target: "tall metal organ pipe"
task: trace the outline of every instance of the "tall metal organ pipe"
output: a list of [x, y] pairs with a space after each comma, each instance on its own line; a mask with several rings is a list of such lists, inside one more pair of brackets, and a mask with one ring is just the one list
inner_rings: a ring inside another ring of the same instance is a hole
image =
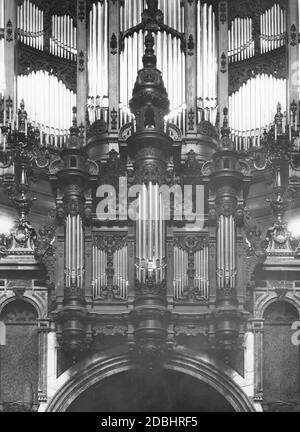
[[18, 5], [17, 14], [17, 19], [18, 37], [21, 42], [31, 47], [36, 49], [43, 50], [44, 46], [44, 12], [40, 9], [34, 4], [28, 0], [24, 0], [24, 2], [20, 5]]
[[73, 20], [70, 16], [66, 15], [62, 16], [54, 15], [52, 18], [52, 36], [50, 39], [50, 53], [56, 56], [64, 58], [68, 60], [76, 61], [77, 52], [77, 30]]
[[218, 224], [217, 245], [217, 267], [218, 285], [219, 289], [223, 289], [227, 287], [235, 288], [236, 284], [236, 233], [235, 220], [232, 215], [228, 216], [220, 215]]
[[[4, 38], [0, 38], [0, 100], [3, 96], [5, 91], [5, 59], [4, 46], [5, 42]], [[3, 29], [4, 32], [5, 23], [4, 10], [4, 0], [0, 0], [0, 29]]]
[[108, 119], [108, 1], [105, 0], [97, 3], [93, 3], [89, 16], [88, 49], [88, 81], [89, 85], [88, 98], [88, 103], [87, 105], [90, 124], [100, 119], [104, 119], [107, 123]]
[[66, 221], [66, 246], [65, 267], [66, 287], [76, 286], [83, 289], [84, 263], [84, 242], [83, 231], [82, 218], [80, 214], [74, 215], [68, 214]]
[[210, 121], [212, 124], [216, 124], [217, 108], [217, 67], [218, 63], [217, 56], [217, 42], [215, 21], [215, 14], [213, 11], [212, 6], [207, 4], [208, 3], [197, 2], [197, 122], [204, 120]]
[[76, 96], [74, 92], [66, 88], [63, 82], [56, 77], [44, 71], [37, 71], [27, 75], [22, 75], [18, 76], [17, 83], [18, 105], [24, 99], [29, 119], [34, 124], [42, 131], [41, 140], [43, 144], [51, 145], [61, 147], [64, 143], [69, 134], [69, 129], [72, 124], [72, 109], [76, 104]]
[[269, 129], [274, 120], [274, 115], [279, 102], [282, 108], [282, 113], [286, 112], [286, 79], [279, 79], [263, 74], [252, 78], [242, 85], [240, 89], [229, 97], [229, 122], [231, 127], [232, 139], [235, 144], [237, 150], [246, 150], [254, 146], [259, 146], [265, 129]]
[[281, 46], [285, 45], [286, 41], [286, 11], [279, 6], [281, 5], [275, 4], [274, 6], [266, 11], [260, 15], [261, 38], [261, 52], [263, 53], [271, 51]]
[[136, 276], [138, 281], [144, 283], [148, 277], [153, 277], [156, 282], [162, 282], [165, 278], [166, 267], [165, 232], [165, 228], [164, 205], [158, 184], [154, 184], [150, 182], [148, 186], [143, 185], [143, 190], [139, 197], [139, 211], [136, 226]]

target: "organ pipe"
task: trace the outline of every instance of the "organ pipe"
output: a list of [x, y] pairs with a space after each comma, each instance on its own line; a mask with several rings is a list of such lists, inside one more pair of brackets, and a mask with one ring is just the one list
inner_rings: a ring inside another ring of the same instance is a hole
[[72, 109], [76, 104], [76, 96], [74, 92], [66, 88], [63, 82], [59, 80], [55, 76], [43, 71], [39, 71], [26, 75], [20, 75], [17, 80], [18, 102], [24, 100], [30, 121], [41, 130], [41, 144], [50, 145], [58, 147], [62, 147], [69, 135], [69, 130], [73, 116]]
[[217, 42], [215, 20], [215, 15], [211, 6], [206, 3], [197, 2], [197, 122], [204, 120], [210, 121], [212, 124], [216, 124], [217, 108], [217, 66], [218, 62], [217, 57]]
[[235, 241], [236, 237], [235, 228], [235, 221], [233, 216], [225, 216], [221, 215], [219, 219], [218, 227], [217, 242], [217, 265], [218, 285], [220, 289], [229, 288], [227, 287], [235, 288], [236, 282], [236, 256]]
[[263, 53], [271, 51], [282, 46], [286, 43], [286, 11], [280, 8], [280, 5], [276, 4], [271, 8], [260, 15], [260, 23], [261, 31], [260, 40], [261, 52]]
[[92, 5], [89, 17], [88, 53], [88, 81], [89, 85], [87, 110], [88, 110], [90, 124], [97, 120], [102, 119], [108, 122], [108, 1], [106, 0]]
[[148, 186], [144, 185], [142, 191], [139, 197], [139, 211], [136, 226], [136, 234], [137, 238], [136, 247], [136, 275], [139, 282], [145, 283], [148, 278], [154, 278], [156, 282], [162, 282], [165, 278], [166, 274], [165, 243], [165, 221], [162, 197], [157, 184], [155, 185], [150, 182]]
[[66, 287], [70, 287], [74, 285], [78, 286], [79, 288], [83, 288], [84, 256], [83, 232], [82, 219], [78, 213], [77, 215], [68, 215], [66, 222], [66, 244], [65, 261]]
[[[5, 42], [4, 38], [0, 38], [0, 101], [4, 94], [5, 88], [5, 57], [4, 46]], [[3, 29], [4, 32], [5, 23], [4, 12], [4, 0], [0, 0], [0, 29]]]
[[[273, 123], [277, 105], [280, 103], [283, 112], [286, 112], [286, 80], [263, 74], [249, 80], [236, 92], [229, 97], [229, 115], [232, 137], [232, 139], [235, 144], [237, 150], [247, 150], [251, 147], [260, 145], [264, 129], [268, 130]], [[284, 124], [286, 121], [286, 115], [284, 118]]]
[[44, 20], [43, 11], [36, 6], [28, 0], [24, 0], [22, 4], [18, 6], [17, 13], [17, 20], [18, 36], [20, 41], [25, 44], [31, 47], [36, 49], [43, 50], [44, 46]]

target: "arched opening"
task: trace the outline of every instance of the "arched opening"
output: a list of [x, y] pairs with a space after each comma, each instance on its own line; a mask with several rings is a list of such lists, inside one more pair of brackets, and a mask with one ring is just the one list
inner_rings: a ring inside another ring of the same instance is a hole
[[149, 373], [134, 369], [112, 376], [93, 386], [81, 394], [68, 408], [67, 412], [234, 412], [233, 408], [223, 396], [209, 385], [189, 375], [175, 371], [169, 370], [165, 370], [155, 373]]
[[269, 411], [300, 409], [299, 389], [299, 370], [300, 366], [299, 347], [294, 345], [292, 341], [292, 337], [293, 333], [292, 326], [294, 322], [299, 320], [299, 315], [297, 310], [290, 302], [281, 300], [274, 302], [267, 307], [264, 313], [263, 352], [263, 382], [264, 410]]
[[37, 323], [38, 315], [36, 309], [28, 302], [18, 299], [7, 304], [1, 312], [0, 319], [5, 325], [5, 344], [0, 347], [0, 379], [1, 383], [0, 404], [0, 408], [5, 411], [31, 411], [38, 402], [38, 327]]

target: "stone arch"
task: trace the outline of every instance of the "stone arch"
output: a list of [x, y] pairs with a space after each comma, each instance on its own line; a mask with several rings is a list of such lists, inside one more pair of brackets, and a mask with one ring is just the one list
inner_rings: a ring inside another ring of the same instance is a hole
[[1, 304], [0, 302], [0, 315], [1, 317], [2, 313], [10, 303], [12, 303], [18, 300], [26, 302], [32, 306], [33, 306], [37, 314], [37, 319], [43, 319], [46, 315], [46, 306], [42, 300], [38, 297], [34, 297], [26, 294], [25, 292], [24, 295], [20, 298], [19, 298], [14, 295], [12, 295], [6, 298], [5, 299]]
[[265, 312], [269, 306], [270, 306], [278, 301], [284, 301], [289, 303], [298, 311], [298, 315], [300, 315], [300, 303], [293, 295], [288, 293], [284, 298], [280, 299], [278, 297], [275, 293], [272, 295], [266, 293], [266, 294], [263, 295], [259, 297], [255, 303], [255, 319], [263, 320]]
[[[255, 409], [252, 403], [242, 388], [245, 384], [245, 380], [238, 374], [224, 364], [208, 356], [199, 354], [189, 351], [182, 347], [177, 347], [164, 365], [164, 369], [189, 375], [202, 382], [206, 383], [223, 396], [236, 412], [253, 412]], [[72, 403], [82, 394], [94, 385], [111, 376], [136, 369], [137, 366], [133, 363], [127, 352], [115, 351], [108, 353], [95, 355], [91, 358], [85, 360], [68, 371], [65, 372], [57, 381], [57, 389], [45, 410], [47, 412], [65, 412]]]

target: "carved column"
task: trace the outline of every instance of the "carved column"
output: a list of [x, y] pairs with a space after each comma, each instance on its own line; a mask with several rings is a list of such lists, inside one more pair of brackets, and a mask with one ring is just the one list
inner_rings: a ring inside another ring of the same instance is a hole
[[299, 116], [298, 102], [299, 98], [298, 92], [299, 82], [299, 8], [297, 0], [289, 0], [287, 3], [287, 22], [288, 42], [287, 46], [288, 62], [288, 69], [287, 92], [287, 110], [288, 124], [293, 124], [293, 116], [291, 113], [291, 105], [293, 102], [297, 104], [297, 116]]
[[224, 116], [223, 112], [224, 108], [228, 108], [229, 104], [228, 102], [229, 100], [229, 70], [228, 47], [228, 0], [223, 0], [219, 2], [218, 8], [218, 48], [219, 46], [218, 57], [219, 64], [218, 73], [218, 100], [220, 116], [220, 124], [222, 125], [224, 120]]
[[4, 20], [5, 24], [4, 37], [4, 44], [5, 74], [4, 78], [5, 86], [5, 91], [4, 96], [6, 100], [7, 114], [7, 120], [9, 120], [10, 115], [12, 116], [16, 113], [17, 105], [16, 82], [16, 37], [17, 15], [17, 0], [4, 0]]
[[50, 166], [50, 177], [57, 192], [57, 216], [60, 226], [64, 227], [65, 248], [64, 261], [64, 276], [63, 281], [64, 293], [63, 304], [59, 306], [59, 310], [54, 314], [58, 327], [58, 334], [62, 346], [75, 358], [82, 349], [86, 346], [89, 329], [85, 297], [85, 224], [91, 218], [90, 198], [90, 183], [98, 177], [98, 166], [93, 162], [88, 160], [83, 145], [83, 136], [79, 136], [79, 129], [75, 126], [76, 120], [74, 126], [70, 129], [71, 135], [66, 145], [57, 159], [53, 160]]
[[50, 330], [50, 324], [49, 320], [40, 320], [39, 323], [39, 368], [38, 391], [38, 400], [41, 404], [47, 402], [47, 358], [48, 344], [47, 340], [48, 338], [48, 334]]
[[88, 86], [87, 73], [87, 7], [86, 0], [77, 0], [77, 67], [77, 117], [78, 125], [86, 126], [86, 115], [87, 93]]
[[130, 107], [136, 118], [136, 131], [128, 141], [128, 152], [133, 164], [135, 179], [139, 194], [136, 227], [136, 276], [134, 309], [131, 316], [134, 327], [135, 350], [142, 365], [151, 369], [160, 364], [167, 347], [168, 327], [168, 319], [166, 281], [166, 224], [164, 216], [164, 205], [159, 187], [165, 184], [167, 171], [172, 149], [172, 141], [164, 132], [164, 117], [169, 111], [169, 102], [160, 71], [156, 70], [156, 57], [154, 53], [154, 39], [150, 31], [145, 38], [146, 51], [143, 60], [144, 68], [139, 72], [134, 89]]
[[263, 400], [263, 320], [253, 320], [252, 325], [254, 336], [254, 395], [254, 401], [261, 403]]
[[196, 116], [197, 102], [196, 104], [197, 96], [197, 69], [196, 46], [197, 37], [196, 34], [197, 1], [186, 0], [185, 3], [185, 27], [186, 49], [186, 89], [187, 121], [187, 128], [186, 126], [187, 135], [194, 135], [197, 131]]
[[217, 287], [215, 309], [215, 336], [218, 347], [227, 359], [230, 352], [237, 347], [237, 344], [243, 317], [238, 299], [241, 292], [246, 288], [242, 286], [243, 280], [238, 279], [237, 266], [237, 228], [243, 224], [245, 194], [247, 190], [246, 185], [250, 180], [250, 170], [247, 164], [239, 160], [238, 154], [234, 149], [233, 144], [230, 140], [226, 112], [223, 112], [225, 120], [222, 130], [222, 139], [218, 149], [211, 162], [204, 166], [203, 171], [210, 174], [211, 187], [215, 196], [216, 235], [217, 281]]
[[120, 85], [120, 73], [119, 69], [120, 65], [119, 46], [120, 18], [120, 0], [109, 0], [109, 38], [110, 42], [109, 51], [109, 133], [118, 134], [119, 117]]

